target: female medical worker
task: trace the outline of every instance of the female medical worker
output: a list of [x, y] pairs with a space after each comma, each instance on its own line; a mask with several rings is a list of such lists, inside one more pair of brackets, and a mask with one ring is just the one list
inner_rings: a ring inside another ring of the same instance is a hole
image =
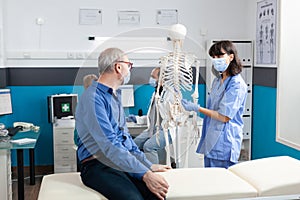
[[242, 133], [243, 125], [243, 121], [242, 117], [247, 95], [247, 87], [243, 79], [240, 74], [242, 70], [242, 65], [238, 57], [236, 49], [232, 42], [227, 40], [225, 41], [220, 41], [212, 45], [209, 50], [209, 54], [212, 59], [213, 67], [212, 71], [216, 76], [212, 84], [212, 88], [207, 101], [207, 108], [203, 108], [198, 105], [183, 99], [182, 102], [183, 107], [188, 111], [202, 112], [205, 115], [201, 138], [196, 152], [204, 154], [204, 163], [205, 167], [219, 167], [226, 168], [237, 163], [239, 158], [243, 136]]

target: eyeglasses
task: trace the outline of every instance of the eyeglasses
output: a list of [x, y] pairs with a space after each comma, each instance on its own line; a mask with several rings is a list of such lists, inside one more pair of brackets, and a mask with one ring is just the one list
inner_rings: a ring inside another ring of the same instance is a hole
[[124, 63], [128, 65], [129, 70], [131, 71], [133, 67], [133, 63], [132, 62], [122, 61], [116, 61], [119, 62]]

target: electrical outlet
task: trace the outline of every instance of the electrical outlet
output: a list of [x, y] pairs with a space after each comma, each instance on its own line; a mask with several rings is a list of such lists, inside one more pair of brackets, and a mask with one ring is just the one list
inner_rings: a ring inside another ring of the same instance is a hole
[[67, 54], [67, 58], [70, 59], [75, 59], [75, 53], [73, 52], [68, 52]]
[[23, 52], [23, 58], [28, 59], [32, 58], [31, 57], [31, 56], [30, 52]]
[[39, 25], [43, 25], [45, 23], [44, 19], [39, 17], [40, 18], [36, 18], [36, 24]]
[[85, 57], [86, 57], [84, 52], [77, 52], [76, 54], [76, 58], [79, 59], [85, 59]]

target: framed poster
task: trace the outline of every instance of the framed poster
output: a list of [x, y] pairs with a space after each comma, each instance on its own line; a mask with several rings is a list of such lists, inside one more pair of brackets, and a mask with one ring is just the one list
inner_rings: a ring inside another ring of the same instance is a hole
[[176, 9], [158, 9], [156, 15], [156, 23], [159, 25], [170, 25], [177, 24], [178, 22], [178, 10]]
[[118, 11], [118, 24], [121, 25], [119, 24], [124, 24], [139, 25], [140, 23], [140, 12], [138, 11], [133, 11], [127, 10], [129, 11]]
[[265, 67], [267, 66], [272, 67], [276, 67], [277, 41], [277, 0], [264, 0], [257, 2], [256, 25], [256, 44], [255, 51], [256, 53], [255, 58], [255, 62], [256, 66], [261, 66]]
[[100, 9], [84, 9], [82, 7], [79, 11], [79, 24], [82, 25], [95, 25], [102, 24], [102, 10]]

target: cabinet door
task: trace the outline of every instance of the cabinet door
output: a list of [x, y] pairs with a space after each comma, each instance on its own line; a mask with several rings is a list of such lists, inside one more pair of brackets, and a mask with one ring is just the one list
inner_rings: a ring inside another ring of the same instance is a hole
[[76, 162], [64, 161], [59, 161], [55, 164], [54, 168], [54, 172], [57, 173], [75, 172], [77, 171], [77, 167]]
[[74, 149], [72, 150], [68, 149], [67, 151], [61, 151], [61, 149], [66, 149], [65, 147], [63, 148], [59, 148], [55, 150], [55, 159], [56, 161], [61, 160], [68, 160], [72, 161], [76, 160], [76, 153]]
[[10, 150], [3, 149], [1, 150], [0, 151], [0, 181], [1, 179], [0, 186], [0, 199], [7, 200], [11, 200], [12, 198], [12, 188], [11, 173], [11, 169]]
[[54, 131], [54, 136], [53, 134], [54, 142], [57, 144], [74, 144], [74, 129], [72, 128], [55, 128]]

